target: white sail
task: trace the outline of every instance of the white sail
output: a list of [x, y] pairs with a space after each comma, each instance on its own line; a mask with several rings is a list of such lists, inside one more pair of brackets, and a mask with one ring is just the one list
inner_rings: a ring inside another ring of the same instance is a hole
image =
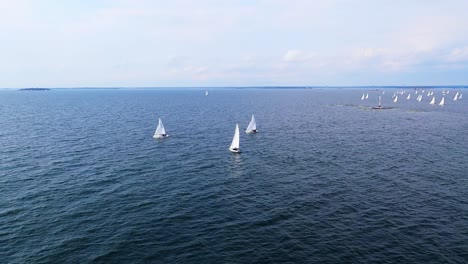
[[254, 116], [253, 114], [250, 122], [251, 123], [249, 123], [247, 128], [245, 132], [248, 133], [255, 133], [257, 132], [256, 123]]
[[420, 102], [421, 102], [422, 98], [422, 97], [421, 93], [419, 96], [418, 94], [417, 101]]
[[411, 96], [411, 94], [409, 92], [408, 95], [406, 99], [409, 100]]
[[230, 151], [233, 152], [240, 152], [240, 136], [238, 124], [236, 124], [236, 127], [234, 136], [231, 144], [229, 148]]
[[381, 96], [379, 96], [378, 100], [379, 98], [378, 103], [378, 107], [381, 108]]
[[153, 138], [162, 138], [167, 137], [165, 129], [163, 124], [160, 118], [159, 119], [159, 120], [157, 128], [153, 136]]
[[365, 94], [363, 92], [361, 99], [362, 100], [366, 99], [365, 98]]
[[433, 105], [435, 104], [435, 96], [434, 96], [431, 101], [430, 104]]
[[442, 106], [444, 105], [445, 100], [444, 99], [446, 98], [443, 97], [440, 102], [439, 105]]
[[369, 96], [367, 92], [365, 99], [368, 99]]
[[395, 97], [393, 101], [395, 104], [398, 100], [398, 96], [396, 94]]
[[455, 101], [457, 101], [459, 96], [459, 92], [457, 92], [453, 99]]
[[206, 91], [205, 94], [205, 96], [208, 96], [208, 91]]
[[458, 98], [458, 99], [462, 99], [462, 94], [461, 92]]

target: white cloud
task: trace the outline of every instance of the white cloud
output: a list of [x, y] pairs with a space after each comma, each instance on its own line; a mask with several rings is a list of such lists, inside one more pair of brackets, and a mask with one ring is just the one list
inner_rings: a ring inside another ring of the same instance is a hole
[[460, 48], [456, 48], [452, 50], [448, 56], [446, 56], [446, 61], [451, 62], [459, 62], [468, 61], [468, 46], [467, 46]]
[[312, 53], [308, 53], [300, 50], [288, 50], [283, 56], [283, 60], [287, 62], [298, 62], [310, 60], [313, 56], [313, 54]]

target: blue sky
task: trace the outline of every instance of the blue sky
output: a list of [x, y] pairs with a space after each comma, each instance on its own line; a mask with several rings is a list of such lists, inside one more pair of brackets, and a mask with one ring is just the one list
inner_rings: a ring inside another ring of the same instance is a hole
[[116, 87], [198, 86], [329, 85], [468, 85], [468, 1], [402, 0], [319, 1], [299, 0], [234, 0], [230, 1], [204, 0], [197, 1], [179, 0], [164, 1], [148, 0], [93, 0], [71, 1], [47, 0], [0, 0], [0, 87]]

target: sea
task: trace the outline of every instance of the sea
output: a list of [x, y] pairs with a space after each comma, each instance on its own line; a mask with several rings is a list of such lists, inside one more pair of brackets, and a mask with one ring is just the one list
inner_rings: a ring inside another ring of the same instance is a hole
[[[22, 91], [7, 89], [0, 91], [0, 263], [468, 263], [468, 89], [431, 89], [438, 103], [430, 106], [426, 90], [421, 102], [415, 100], [421, 89], [405, 88], [315, 88], [311, 89], [226, 88], [95, 89], [52, 89], [48, 91]], [[240, 155], [228, 151], [237, 123], [241, 127]], [[152, 139], [160, 117], [169, 137], [163, 140]], [[258, 134], [244, 134], [253, 113], [257, 122]], [[452, 100], [457, 91], [466, 93], [467, 99]], [[444, 106], [438, 106], [443, 90], [447, 90]], [[392, 98], [395, 92], [402, 92], [395, 104]], [[376, 110], [379, 95], [384, 109]], [[369, 94], [368, 100], [360, 100], [363, 93]]]

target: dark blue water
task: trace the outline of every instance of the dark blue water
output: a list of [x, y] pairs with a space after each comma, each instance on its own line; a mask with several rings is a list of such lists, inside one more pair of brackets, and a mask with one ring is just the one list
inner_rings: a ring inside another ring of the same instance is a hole
[[[453, 90], [443, 107], [428, 105], [429, 97], [424, 97], [422, 103], [400, 97], [398, 104], [391, 103], [392, 90], [383, 95], [383, 105], [397, 107], [390, 110], [371, 110], [381, 92], [371, 91], [369, 100], [361, 102], [362, 89], [261, 90], [218, 89], [204, 97], [204, 90], [55, 90], [45, 92], [0, 91], [0, 263], [327, 263], [467, 263], [468, 257], [468, 100], [452, 101]], [[252, 135], [241, 134], [241, 155], [231, 154], [228, 150], [237, 121], [244, 130], [254, 113], [260, 133]], [[152, 138], [159, 116], [163, 121], [170, 138], [157, 141]]]

